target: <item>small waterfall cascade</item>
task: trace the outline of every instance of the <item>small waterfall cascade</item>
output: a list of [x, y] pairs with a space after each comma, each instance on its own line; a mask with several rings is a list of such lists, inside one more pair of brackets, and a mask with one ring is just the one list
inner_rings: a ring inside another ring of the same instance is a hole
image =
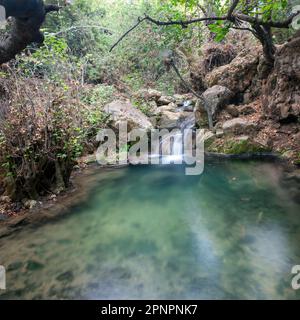
[[166, 134], [161, 138], [158, 150], [156, 150], [156, 156], [158, 155], [168, 162], [182, 161], [184, 156], [184, 143], [187, 133], [187, 129], [193, 129], [195, 126], [195, 117], [192, 111], [189, 116], [185, 117], [178, 123], [178, 127], [172, 130], [170, 133]]

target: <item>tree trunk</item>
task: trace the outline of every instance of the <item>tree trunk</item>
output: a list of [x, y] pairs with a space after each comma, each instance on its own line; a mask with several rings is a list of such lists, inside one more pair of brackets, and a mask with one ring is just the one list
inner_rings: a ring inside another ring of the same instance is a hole
[[0, 4], [5, 8], [7, 17], [11, 17], [11, 22], [10, 31], [0, 39], [0, 64], [7, 62], [15, 57], [15, 55], [19, 53], [23, 50], [32, 42], [42, 43], [44, 39], [43, 34], [39, 31], [46, 17], [47, 13], [54, 11], [58, 11], [59, 7], [52, 5], [44, 5], [43, 0], [0, 0]]

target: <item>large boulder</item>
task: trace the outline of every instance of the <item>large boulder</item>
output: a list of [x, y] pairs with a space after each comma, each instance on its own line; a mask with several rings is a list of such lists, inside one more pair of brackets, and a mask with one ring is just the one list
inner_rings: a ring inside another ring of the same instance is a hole
[[275, 58], [275, 63], [274, 70], [270, 75], [266, 84], [263, 88], [263, 97], [262, 101], [264, 110], [267, 115], [275, 120], [284, 121], [284, 120], [296, 122], [300, 115], [300, 35], [278, 48]]
[[149, 130], [153, 128], [153, 126], [147, 116], [130, 103], [129, 101], [116, 100], [104, 106], [104, 111], [110, 115], [111, 123], [112, 128], [118, 128], [119, 123], [123, 122], [127, 122], [128, 126], [128, 130], [137, 129], [142, 129]]
[[258, 68], [260, 61], [260, 57], [262, 57], [262, 50], [260, 46], [258, 47], [254, 47], [250, 52], [247, 50], [241, 52], [238, 56], [233, 59], [231, 63], [222, 66], [215, 69], [211, 72], [207, 74], [205, 78], [205, 82], [207, 87], [211, 87], [215, 85], [225, 86], [232, 91], [235, 95], [243, 93], [250, 87], [253, 81], [256, 77], [258, 72]]
[[226, 87], [218, 85], [214, 85], [214, 86], [206, 90], [202, 95], [205, 103], [206, 110], [209, 110], [210, 114], [214, 117], [217, 112], [228, 103], [233, 96], [233, 92]]
[[161, 116], [158, 122], [157, 126], [162, 129], [163, 128], [170, 129], [177, 128], [180, 118], [180, 113], [177, 113], [169, 111], [165, 111], [161, 113]]
[[164, 111], [165, 112], [162, 112], [159, 121], [158, 119], [157, 127], [161, 129], [171, 129], [178, 128], [183, 129], [193, 127], [195, 124], [195, 117], [193, 113], [189, 112], [178, 112]]

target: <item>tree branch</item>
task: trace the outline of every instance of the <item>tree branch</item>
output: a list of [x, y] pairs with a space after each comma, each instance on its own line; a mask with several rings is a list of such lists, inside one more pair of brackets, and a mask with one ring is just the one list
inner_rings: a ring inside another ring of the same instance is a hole
[[109, 51], [109, 52], [113, 52], [112, 51], [126, 36], [139, 26], [142, 22], [146, 20], [146, 17], [142, 18], [139, 17], [138, 20], [138, 22], [131, 28], [121, 36], [117, 42], [113, 45]]
[[229, 21], [232, 20], [233, 16], [233, 13], [239, 3], [239, 0], [233, 0], [233, 2], [228, 12], [227, 17], [227, 18]]

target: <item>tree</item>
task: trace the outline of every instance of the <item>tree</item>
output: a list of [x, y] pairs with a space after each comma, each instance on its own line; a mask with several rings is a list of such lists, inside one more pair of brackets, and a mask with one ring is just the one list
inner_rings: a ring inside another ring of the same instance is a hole
[[44, 39], [43, 34], [39, 31], [48, 13], [59, 10], [59, 6], [44, 4], [44, 0], [0, 0], [0, 5], [4, 7], [6, 12], [6, 18], [10, 18], [11, 22], [9, 27], [9, 31], [0, 40], [0, 64], [7, 62], [15, 57], [15, 55], [19, 53], [26, 48], [28, 44], [35, 42], [38, 43], [42, 43]]
[[[135, 25], [121, 37], [119, 41], [113, 46], [111, 50], [126, 36], [144, 21], [152, 23], [158, 26], [173, 26], [178, 25], [186, 29], [189, 25], [201, 22], [215, 22], [207, 26], [217, 35], [216, 39], [220, 41], [224, 38], [231, 28], [241, 30], [246, 30], [250, 32], [259, 40], [263, 47], [264, 56], [267, 64], [271, 67], [273, 67], [276, 48], [273, 41], [273, 36], [272, 32], [273, 28], [284, 29], [288, 29], [293, 22], [295, 17], [300, 14], [300, 10], [291, 12], [291, 6], [287, 0], [280, 0], [276, 1], [270, 0], [255, 0], [251, 1], [247, 0], [228, 0], [224, 1], [218, 0], [214, 1], [215, 9], [210, 17], [204, 7], [202, 11], [204, 16], [188, 19], [190, 20], [173, 20], [163, 21], [155, 19], [147, 15], [140, 17]], [[183, 0], [173, 0], [173, 3], [184, 4], [189, 3], [190, 6], [199, 6], [200, 1], [194, 0], [189, 1]]]

